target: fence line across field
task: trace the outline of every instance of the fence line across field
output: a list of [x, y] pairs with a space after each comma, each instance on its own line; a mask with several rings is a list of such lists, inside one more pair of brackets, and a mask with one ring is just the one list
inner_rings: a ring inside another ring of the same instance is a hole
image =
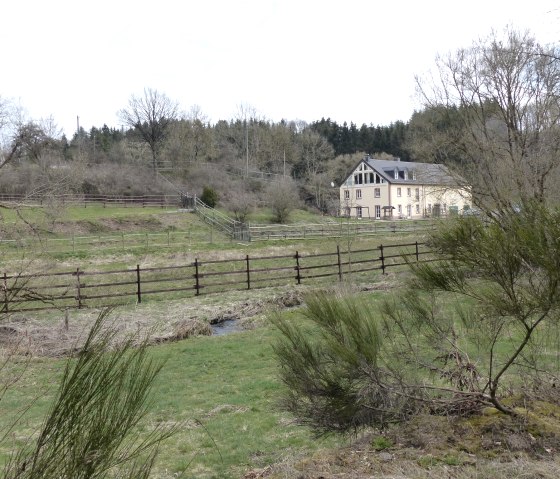
[[[72, 253], [89, 250], [93, 247], [108, 250], [117, 250], [126, 251], [134, 248], [153, 247], [163, 248], [175, 246], [190, 246], [193, 242], [210, 243], [214, 242], [214, 235], [212, 231], [205, 232], [194, 229], [190, 230], [159, 232], [84, 235], [76, 235], [65, 237], [54, 237], [7, 239], [0, 239], [0, 248], [6, 250], [15, 250], [24, 249], [39, 250], [49, 253]], [[232, 234], [228, 236], [231, 241], [270, 241], [287, 239], [294, 240], [309, 240], [328, 237], [333, 238], [373, 236], [385, 234], [408, 233], [423, 233], [434, 227], [434, 223], [428, 222], [407, 224], [403, 223], [386, 223], [382, 224], [362, 223], [342, 223], [254, 226], [249, 225], [247, 229], [235, 230], [236, 224], [230, 224]], [[206, 220], [212, 229], [216, 227], [216, 223]]]
[[312, 224], [270, 225], [263, 226], [249, 225], [250, 236], [252, 241], [267, 240], [292, 239], [308, 239], [320, 237], [339, 237], [350, 236], [355, 237], [369, 235], [375, 235], [397, 233], [415, 233], [426, 232], [436, 227], [436, 222], [429, 220], [401, 221], [368, 220], [364, 221], [342, 221]]
[[169, 195], [145, 195], [129, 196], [107, 195], [77, 195], [73, 194], [46, 196], [39, 195], [35, 196], [0, 194], [0, 202], [21, 204], [27, 206], [40, 206], [47, 205], [55, 201], [63, 205], [73, 205], [87, 207], [89, 205], [118, 206], [143, 207], [177, 207], [181, 205], [182, 198], [179, 194]]
[[334, 277], [340, 281], [349, 276], [358, 277], [376, 271], [384, 273], [390, 268], [406, 265], [410, 261], [416, 262], [431, 261], [433, 257], [425, 244], [416, 242], [407, 244], [383, 245], [368, 249], [342, 251], [338, 245], [335, 251], [317, 254], [302, 254], [298, 252], [273, 256], [244, 256], [236, 258], [217, 260], [196, 259], [189, 264], [152, 267], [121, 268], [105, 271], [93, 271], [77, 268], [72, 271], [49, 273], [36, 273], [9, 275], [4, 273], [2, 279], [1, 313], [77, 308], [83, 308], [140, 303], [148, 296], [164, 295], [169, 299], [238, 290], [249, 290], [291, 284], [316, 284]]

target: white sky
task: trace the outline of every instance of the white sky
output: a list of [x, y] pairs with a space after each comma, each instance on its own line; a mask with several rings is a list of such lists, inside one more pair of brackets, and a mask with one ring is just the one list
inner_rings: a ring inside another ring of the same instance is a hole
[[276, 122], [282, 119], [312, 121], [329, 117], [339, 123], [386, 125], [397, 120], [408, 121], [417, 104], [414, 98], [414, 75], [424, 73], [433, 65], [436, 54], [456, 50], [509, 24], [520, 30], [529, 29], [541, 43], [560, 42], [560, 0], [473, 0], [462, 2], [441, 0], [98, 0], [89, 3], [78, 0], [2, 0], [0, 7], [0, 96], [17, 99], [32, 119], [51, 117], [71, 138], [79, 115], [81, 127], [102, 126], [120, 127], [116, 112], [127, 105], [131, 94], [142, 94], [144, 87], [155, 89], [177, 101], [185, 112], [197, 104], [210, 121], [235, 118], [241, 104], [254, 107], [260, 116]]

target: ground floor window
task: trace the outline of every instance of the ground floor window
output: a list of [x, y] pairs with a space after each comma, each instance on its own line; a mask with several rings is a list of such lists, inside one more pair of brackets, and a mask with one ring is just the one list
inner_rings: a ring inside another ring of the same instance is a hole
[[412, 214], [412, 205], [408, 204], [410, 205], [407, 205], [407, 215], [409, 218]]
[[416, 204], [416, 214], [420, 214], [420, 204]]

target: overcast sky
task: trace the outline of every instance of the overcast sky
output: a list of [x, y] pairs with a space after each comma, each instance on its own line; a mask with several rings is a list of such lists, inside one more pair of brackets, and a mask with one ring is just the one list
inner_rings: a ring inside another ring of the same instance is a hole
[[0, 96], [17, 99], [33, 120], [51, 116], [70, 138], [76, 129], [78, 115], [81, 127], [120, 126], [116, 112], [127, 105], [131, 94], [142, 94], [144, 87], [155, 89], [178, 102], [184, 111], [197, 104], [211, 122], [235, 117], [241, 104], [253, 107], [260, 116], [276, 122], [282, 119], [312, 121], [328, 117], [336, 121], [384, 125], [399, 120], [408, 121], [417, 104], [414, 95], [414, 75], [424, 73], [432, 67], [436, 54], [456, 50], [509, 24], [520, 30], [529, 29], [541, 43], [560, 42], [560, 0], [470, 0], [462, 3], [449, 0], [335, 0], [97, 0], [91, 3], [77, 0], [2, 0], [0, 34], [1, 55]]

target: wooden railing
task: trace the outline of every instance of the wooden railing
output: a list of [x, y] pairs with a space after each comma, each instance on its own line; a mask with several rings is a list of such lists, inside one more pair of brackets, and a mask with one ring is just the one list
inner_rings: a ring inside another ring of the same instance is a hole
[[175, 195], [145, 195], [135, 196], [113, 195], [57, 195], [48, 197], [35, 195], [16, 195], [0, 194], [0, 203], [12, 203], [30, 206], [41, 206], [52, 203], [54, 201], [63, 205], [74, 205], [86, 207], [92, 205], [136, 207], [147, 207], [151, 206], [162, 207], [177, 207], [181, 206], [181, 196], [177, 194]]
[[0, 298], [2, 313], [58, 309], [99, 307], [143, 302], [147, 296], [171, 299], [237, 290], [250, 290], [281, 285], [317, 283], [324, 281], [331, 283], [333, 278], [339, 281], [349, 277], [370, 280], [373, 272], [384, 273], [390, 268], [402, 267], [409, 261], [428, 261], [433, 259], [431, 253], [424, 244], [416, 242], [406, 244], [382, 245], [374, 248], [351, 251], [342, 251], [339, 246], [332, 252], [316, 254], [294, 252], [273, 256], [244, 256], [232, 259], [198, 259], [188, 264], [153, 267], [142, 267], [138, 265], [134, 268], [99, 271], [77, 268], [71, 271], [49, 273], [3, 274]]

